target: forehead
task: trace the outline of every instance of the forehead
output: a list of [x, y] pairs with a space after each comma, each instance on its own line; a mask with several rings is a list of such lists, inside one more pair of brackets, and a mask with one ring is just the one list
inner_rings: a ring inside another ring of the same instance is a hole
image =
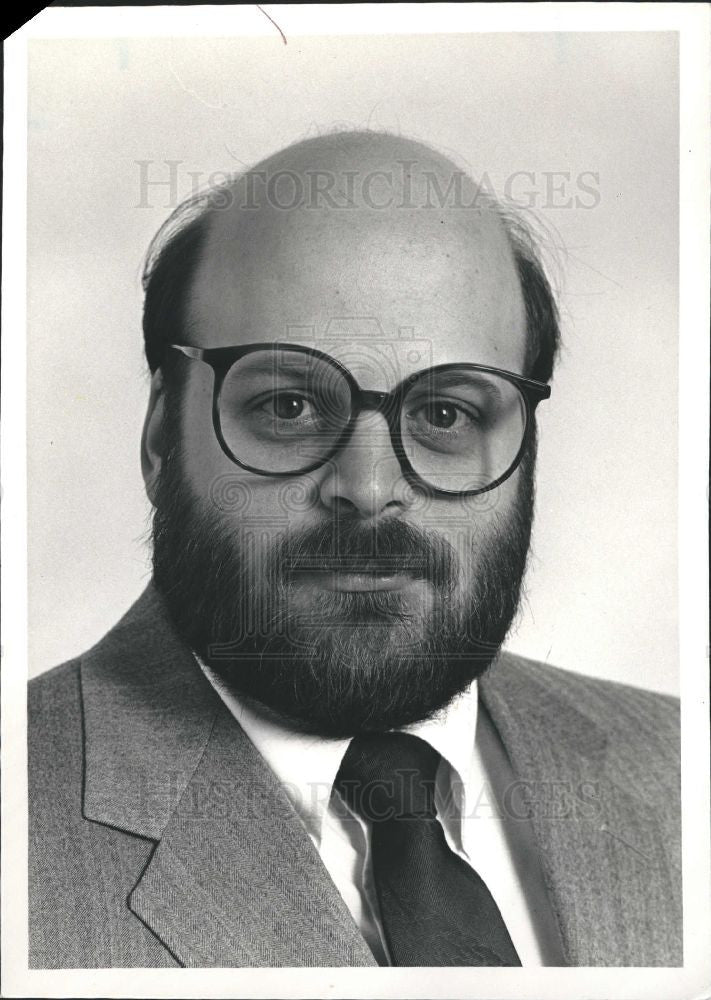
[[462, 361], [480, 363], [522, 372], [525, 354], [525, 311], [515, 261], [501, 222], [491, 209], [399, 209], [313, 210], [307, 206], [286, 210], [266, 205], [255, 211], [234, 207], [214, 215], [189, 296], [188, 313], [191, 341], [206, 348], [276, 340], [310, 345], [331, 354], [377, 389], [428, 365]]

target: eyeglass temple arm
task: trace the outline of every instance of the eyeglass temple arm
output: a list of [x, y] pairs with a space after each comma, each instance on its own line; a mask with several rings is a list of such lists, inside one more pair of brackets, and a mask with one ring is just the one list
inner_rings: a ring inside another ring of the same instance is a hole
[[183, 345], [169, 344], [168, 347], [177, 350], [187, 357], [196, 360], [203, 360], [204, 354], [205, 353], [203, 349], [198, 348], [188, 345]]

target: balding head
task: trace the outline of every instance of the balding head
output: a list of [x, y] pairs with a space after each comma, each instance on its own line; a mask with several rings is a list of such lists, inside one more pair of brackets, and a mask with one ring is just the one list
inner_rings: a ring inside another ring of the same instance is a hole
[[267, 203], [283, 210], [302, 208], [361, 209], [377, 210], [423, 208], [485, 208], [493, 205], [492, 199], [477, 187], [468, 175], [450, 159], [422, 143], [387, 133], [364, 131], [332, 133], [307, 139], [278, 151], [222, 188], [221, 207], [233, 204], [249, 208], [264, 207]]
[[479, 358], [545, 380], [550, 377], [558, 336], [555, 306], [532, 243], [521, 226], [513, 222], [453, 161], [421, 143], [384, 133], [341, 132], [309, 139], [279, 151], [234, 180], [181, 207], [154, 240], [146, 269], [146, 302], [144, 320], [147, 353], [152, 370], [161, 361], [163, 333], [206, 346], [283, 338], [288, 328], [312, 328], [318, 337], [330, 317], [375, 317], [387, 338], [406, 326], [444, 352], [448, 343], [461, 354], [468, 337], [488, 315], [486, 344], [468, 343]]
[[[497, 212], [488, 204], [476, 205], [477, 190], [454, 164], [425, 147], [395, 137], [360, 133], [313, 139], [276, 154], [237, 182], [225, 207], [213, 210], [187, 307], [192, 342], [204, 347], [287, 339], [295, 327], [321, 338], [334, 318], [352, 317], [352, 328], [341, 326], [341, 338], [359, 337], [363, 318], [375, 319], [388, 343], [404, 328], [431, 344], [433, 364], [467, 359], [522, 372], [525, 361], [525, 310], [513, 252]], [[442, 205], [433, 204], [437, 192], [445, 192]]]

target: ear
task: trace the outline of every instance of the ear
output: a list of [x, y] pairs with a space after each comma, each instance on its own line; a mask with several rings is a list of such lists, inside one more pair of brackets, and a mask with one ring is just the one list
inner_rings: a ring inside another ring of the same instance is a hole
[[165, 400], [163, 378], [161, 370], [157, 369], [152, 378], [148, 407], [143, 429], [141, 444], [141, 465], [147, 496], [154, 506], [157, 485], [162, 465], [162, 461], [165, 444], [163, 430], [164, 404]]

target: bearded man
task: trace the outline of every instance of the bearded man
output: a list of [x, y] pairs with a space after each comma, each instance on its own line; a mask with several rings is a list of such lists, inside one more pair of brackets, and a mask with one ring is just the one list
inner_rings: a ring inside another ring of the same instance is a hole
[[298, 143], [173, 214], [150, 247], [145, 273], [144, 338], [152, 385], [142, 445], [143, 475], [153, 508], [153, 582], [117, 626], [87, 654], [32, 681], [30, 700], [30, 962], [33, 967], [681, 965], [678, 708], [671, 698], [530, 662], [501, 651], [519, 603], [533, 516], [537, 407], [548, 399], [559, 335], [556, 305], [532, 241], [521, 226], [448, 159], [421, 143], [370, 132], [333, 134]]

